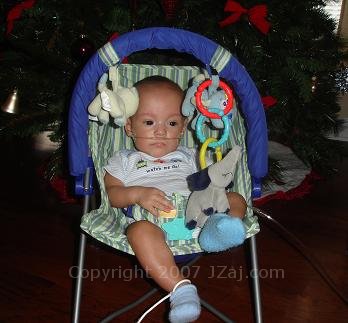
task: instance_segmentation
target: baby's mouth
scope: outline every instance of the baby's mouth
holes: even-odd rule
[[[157,142],[152,144],[154,145],[152,146],[159,147],[164,147],[166,145],[165,142]]]

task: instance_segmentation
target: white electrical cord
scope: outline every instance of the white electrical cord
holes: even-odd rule
[[[174,287],[172,291],[173,292],[171,292],[158,301],[147,310],[139,319],[136,323],[138,323],[142,322],[142,321],[148,313],[149,313],[156,307],[161,303],[170,297],[181,284],[186,283],[191,283],[191,281],[187,279],[186,279],[179,281]]]

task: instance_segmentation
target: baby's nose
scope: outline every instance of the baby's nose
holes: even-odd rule
[[[163,123],[158,123],[156,126],[155,130],[155,134],[158,136],[165,136],[167,132],[166,125]]]

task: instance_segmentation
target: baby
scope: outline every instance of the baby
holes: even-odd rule
[[[186,128],[186,120],[181,113],[181,107],[184,96],[183,92],[179,86],[168,79],[159,76],[155,76],[144,79],[136,84],[139,95],[139,106],[135,115],[128,119],[125,126],[126,134],[133,138],[136,151],[122,150],[117,153],[109,161],[104,179],[106,189],[111,205],[117,208],[126,208],[133,205],[138,205],[155,216],[160,216],[160,211],[169,212],[175,207],[167,197],[177,192],[188,198],[190,192],[187,185],[186,178],[197,171],[196,150],[179,146],[180,139]],[[169,318],[171,322],[191,322],[197,319],[200,313],[200,303],[196,287],[183,277],[175,262],[173,255],[166,242],[166,237],[162,229],[151,221],[141,220],[131,223],[128,227],[126,233],[129,242],[139,262],[161,288],[171,293],[170,299],[171,307]],[[236,193],[227,193],[230,206],[229,213],[236,217],[243,218],[246,210],[246,203],[243,197]],[[155,167],[162,164],[167,166],[163,172],[164,167]]]

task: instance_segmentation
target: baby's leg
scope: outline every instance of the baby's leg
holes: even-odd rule
[[[243,219],[246,213],[247,205],[245,200],[243,196],[238,193],[234,192],[227,192],[226,194],[229,202],[230,208],[229,214],[238,218]]]
[[[173,291],[176,284],[184,279],[174,260],[173,254],[166,243],[164,234],[162,230],[151,222],[145,221],[139,221],[131,224],[127,230],[127,238],[136,256],[143,268],[147,271],[157,284],[168,292],[172,292],[170,299],[171,305],[171,309],[169,315],[170,322],[174,323],[185,322],[190,322],[196,320],[200,313],[200,301],[198,296],[196,287],[191,284],[181,284]]]
[[[180,281],[184,279],[174,260],[173,254],[166,243],[164,232],[156,225],[148,221],[137,221],[130,225],[127,230],[127,238],[138,260],[142,266],[161,288],[169,292],[173,290],[174,286]]]

